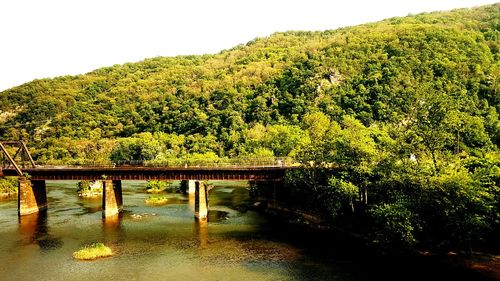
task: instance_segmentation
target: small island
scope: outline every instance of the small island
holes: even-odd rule
[[[171,181],[154,180],[150,180],[147,184],[145,190],[146,188],[146,192],[151,193],[163,193],[161,192],[173,193],[177,192],[177,188],[173,185]]]
[[[94,198],[102,196],[102,192],[103,188],[102,181],[90,181],[84,180],[77,183],[77,192],[79,197],[86,198]]]
[[[163,205],[167,203],[168,202],[168,198],[165,196],[151,196],[145,200],[146,204],[151,205]]]
[[[104,257],[108,257],[113,255],[113,251],[102,243],[93,243],[93,244],[85,246],[79,250],[73,253],[73,257],[78,260],[93,260]]]
[[[145,203],[149,205],[163,205],[167,203],[168,199],[166,195],[159,195],[159,193],[174,193],[179,192],[179,188],[173,185],[171,181],[149,180],[147,184],[145,189],[147,193],[154,194],[145,199]]]

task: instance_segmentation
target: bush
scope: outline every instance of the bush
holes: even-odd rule
[[[173,187],[171,187],[172,183],[171,181],[151,180],[147,183],[146,187],[146,191],[150,193],[166,192],[173,193],[177,192],[179,188]]]
[[[103,187],[101,181],[91,181],[83,180],[77,183],[77,192],[80,197],[92,197],[101,196]]]
[[[472,241],[480,241],[491,226],[489,223],[489,219],[493,214],[495,202],[494,195],[480,182],[474,179],[472,174],[462,168],[457,170],[450,168],[438,175],[430,177],[426,184],[422,186],[422,198],[415,207],[415,211],[419,213],[423,223],[422,240],[430,242],[429,246],[436,247],[445,251],[452,247],[460,247],[470,249]]]
[[[374,219],[376,228],[375,235],[380,242],[387,246],[401,248],[408,248],[415,244],[416,240],[414,237],[415,228],[413,223],[414,217],[411,211],[407,207],[405,202],[396,202],[398,203],[375,205],[369,212]]]
[[[332,190],[332,194],[334,195],[336,201],[339,208],[346,209],[350,209],[350,213],[354,213],[354,203],[359,194],[359,188],[351,182],[333,177],[329,179],[329,186]]]

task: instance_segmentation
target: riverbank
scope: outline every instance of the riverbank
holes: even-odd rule
[[[464,267],[469,269],[480,273],[485,276],[498,280],[500,280],[500,255],[496,255],[483,253],[479,252],[475,252],[470,255],[462,254],[458,255],[454,253],[450,253],[451,262],[459,266]]]
[[[463,280],[473,280],[477,281],[484,280],[500,280],[500,256],[486,253],[475,252],[471,255],[464,253],[457,253],[451,252],[444,255],[435,254],[425,251],[406,253],[385,252],[376,241],[371,241],[360,234],[352,231],[344,227],[336,226],[329,220],[323,217],[319,214],[313,213],[288,206],[281,205],[277,203],[267,204],[262,201],[258,201],[253,207],[265,213],[281,223],[296,227],[301,228],[305,231],[313,232],[320,237],[331,237],[329,238],[322,238],[327,240],[336,239],[343,241],[347,247],[353,247],[352,252],[362,253],[363,256],[372,258],[376,264],[381,262],[394,264],[394,270],[402,270],[408,267],[407,263],[420,264],[427,267],[448,267],[450,271],[457,272],[457,276],[453,278],[446,277],[446,279]]]

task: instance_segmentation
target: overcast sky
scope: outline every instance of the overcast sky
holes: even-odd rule
[[[380,20],[386,18],[423,12],[475,6],[494,3],[500,0],[341,0],[250,0],[185,0],[179,1],[151,0],[0,0],[0,91],[39,78],[85,73],[100,67],[142,60],[149,57],[215,53],[249,41],[257,37],[267,36],[277,31],[300,30],[324,30]]]

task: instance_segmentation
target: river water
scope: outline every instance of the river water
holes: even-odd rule
[[[451,268],[408,262],[384,262],[366,256],[347,243],[329,234],[315,232],[296,225],[281,223],[249,208],[252,204],[244,184],[232,182],[215,182],[209,196],[210,202],[209,223],[200,223],[193,219],[193,202],[188,196],[177,194],[168,194],[168,204],[160,206],[149,206],[144,201],[150,196],[143,191],[146,183],[141,181],[123,181],[124,213],[118,218],[102,220],[100,199],[93,200],[77,198],[75,181],[47,182],[48,212],[17,218],[17,199],[0,201],[0,280],[240,280],[445,280],[469,277]],[[95,242],[101,242],[111,247],[116,254],[112,257],[89,261],[76,261],[71,254],[81,247]]]

